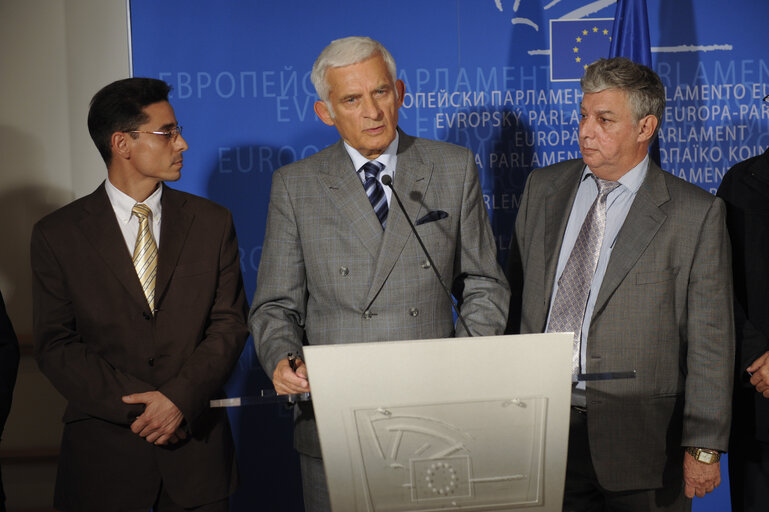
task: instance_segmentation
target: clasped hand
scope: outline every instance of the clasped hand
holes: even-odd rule
[[[128,404],[144,404],[145,408],[143,413],[135,419],[130,428],[132,432],[144,438],[148,442],[158,445],[174,444],[187,437],[186,432],[179,427],[184,418],[182,413],[171,400],[157,390],[152,392],[139,393],[123,396],[122,401]]]

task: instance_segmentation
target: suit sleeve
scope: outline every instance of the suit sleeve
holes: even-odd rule
[[[472,153],[468,151],[466,160],[460,223],[460,231],[456,249],[453,290],[458,299],[460,310],[474,336],[486,336],[503,334],[505,330],[510,302],[510,291],[507,281],[496,259],[496,245],[483,199],[478,173]],[[461,323],[457,323],[457,336],[468,336]]]
[[[716,198],[707,212],[701,227],[689,279],[687,303],[687,366],[682,445],[727,450],[730,426],[733,376],[734,348],[735,344],[731,266],[731,253],[726,227],[724,202]]]
[[[123,404],[119,397],[124,395],[155,390],[151,385],[119,370],[87,346],[78,331],[75,310],[66,279],[56,255],[40,225],[36,225],[32,233],[31,246],[31,264],[34,278],[33,285],[35,354],[40,368],[71,406],[82,413],[115,423],[129,425],[142,411],[144,406]]]
[[[756,250],[756,245],[749,241],[746,232],[746,225],[752,217],[745,210],[745,203],[750,200],[740,196],[742,165],[738,164],[726,174],[717,194],[726,202],[726,221],[733,252],[734,306],[736,338],[736,370],[739,374],[737,381],[750,388],[749,376],[745,371],[759,356],[769,350],[769,340],[751,321],[747,312],[751,311],[749,297],[761,295],[755,293],[766,282],[762,278],[750,275],[746,257]],[[760,306],[759,311],[765,310]]]
[[[256,291],[249,315],[249,327],[255,343],[257,355],[267,375],[271,378],[274,370],[280,360],[285,358],[288,352],[301,355],[307,302],[307,291],[305,266],[299,233],[291,198],[280,173],[276,173],[273,178],[265,236],[258,274]]]
[[[196,420],[202,412],[208,410],[210,400],[221,388],[229,377],[240,356],[248,334],[245,322],[247,311],[247,306],[240,267],[239,249],[231,214],[227,211],[226,219],[221,231],[217,284],[213,303],[211,304],[203,338],[197,345],[174,378],[160,386],[158,390],[171,400],[181,411],[194,433]]]
[[[505,272],[510,287],[511,295],[506,334],[521,334],[521,327],[524,275],[522,253],[525,247],[525,241],[524,237],[528,204],[528,197],[530,188],[529,183],[531,179],[530,174],[524,189],[516,218],[515,225],[511,238]]]
[[[14,330],[6,311],[5,305],[1,293],[0,295],[0,435],[1,435],[11,407],[12,397],[17,375],[20,357],[18,341]]]
[[[739,373],[735,382],[752,389],[754,388],[750,383],[750,376],[747,372],[747,368],[762,355],[769,350],[769,341],[764,334],[755,327],[752,322],[748,319],[742,304],[735,298],[735,304],[734,308],[735,318],[735,327],[737,344],[736,349],[736,369]]]

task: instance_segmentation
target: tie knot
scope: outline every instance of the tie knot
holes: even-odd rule
[[[136,203],[132,209],[132,213],[137,216],[139,220],[148,219],[151,217],[151,209],[146,205],[142,203]]]
[[[373,160],[365,163],[360,170],[362,170],[367,178],[376,178],[380,172],[384,169],[384,165],[377,161]]]
[[[603,180],[591,174],[597,185],[598,189],[598,193],[599,197],[608,195],[613,190],[620,186],[620,182],[616,181]]]

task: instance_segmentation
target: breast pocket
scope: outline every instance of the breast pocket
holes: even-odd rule
[[[637,273],[634,280],[635,285],[627,288],[628,294],[624,303],[633,314],[628,314],[627,323],[628,332],[632,332],[644,341],[645,347],[644,352],[639,354],[641,358],[657,356],[675,346],[677,336],[676,309],[675,305],[676,297],[676,279],[679,269],[675,267],[654,271]]]
[[[214,263],[207,261],[198,261],[200,262],[185,263],[177,266],[174,271],[174,277],[177,278],[189,277],[198,275],[217,271],[217,267]]]
[[[679,270],[678,266],[673,268],[670,268],[659,271],[647,272],[640,272],[636,274],[636,278],[635,280],[637,285],[643,285],[661,283],[675,279]]]

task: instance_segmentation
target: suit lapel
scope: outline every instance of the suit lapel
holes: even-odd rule
[[[419,153],[413,146],[413,138],[399,131],[399,137],[397,166],[394,182],[395,187],[412,224],[419,216],[425,195],[432,173],[432,164],[425,162]],[[387,223],[382,244],[377,259],[374,275],[366,301],[366,306],[370,305],[376,297],[399,258],[409,237],[413,236],[408,221],[401,210],[394,195],[390,203]],[[373,211],[369,204],[369,209]]]
[[[330,157],[324,162],[319,170],[318,177],[321,184],[326,190],[332,202],[339,211],[341,216],[346,219],[352,231],[361,241],[373,259],[378,257],[379,252],[383,237],[383,231],[364,189],[341,140],[334,147]]]
[[[655,163],[650,162],[647,175],[634,200],[618,235],[615,247],[612,252],[602,284],[595,305],[593,318],[601,311],[611,296],[633,267],[665,221],[668,216],[659,208],[662,204],[666,203],[670,198],[661,169]]]
[[[161,198],[162,214],[160,242],[158,250],[158,264],[155,295],[157,309],[162,308],[162,300],[182,250],[190,228],[195,216],[185,208],[186,198],[181,194],[163,184],[164,189]]]
[[[562,242],[579,184],[579,177],[584,167],[584,163],[580,160],[563,172],[559,174],[552,183],[552,189],[546,194],[545,217],[545,235],[543,261],[545,261],[545,274],[543,295],[545,299],[545,307],[549,308]]]
[[[105,265],[135,301],[145,307],[148,305],[132,262],[131,255],[128,250],[113,209],[106,192],[104,182],[97,190],[85,198],[84,205],[85,214],[79,221],[79,226],[85,236],[102,259]]]

